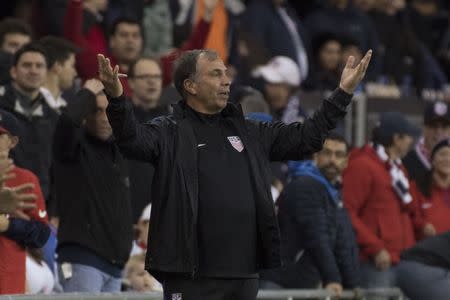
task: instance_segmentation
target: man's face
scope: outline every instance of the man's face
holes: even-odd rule
[[[120,63],[124,63],[128,64],[132,62],[137,59],[141,52],[142,48],[143,42],[139,26],[135,24],[122,23],[117,26],[115,34],[110,38],[110,45],[112,53],[117,59]]]
[[[289,97],[291,92],[291,88],[289,85],[282,83],[266,83],[265,88],[265,93],[266,99],[272,111],[277,111],[285,108],[289,101]]]
[[[92,136],[96,137],[101,140],[104,141],[108,140],[112,135],[112,129],[107,118],[106,110],[108,103],[106,96],[103,93],[98,95],[96,99],[97,105],[96,111],[91,113],[86,119],[85,125],[87,130]]]
[[[393,145],[396,149],[400,156],[400,158],[404,158],[410,150],[414,140],[412,136],[404,134],[400,135],[398,134],[394,134],[393,141]]]
[[[134,70],[134,74],[129,78],[129,84],[133,94],[133,98],[140,102],[135,104],[144,106],[145,107],[152,108],[157,105],[161,95],[162,85],[162,72],[159,66],[155,61],[147,59],[141,59],[136,65]]]
[[[331,40],[324,44],[319,53],[319,62],[322,69],[328,71],[336,71],[338,68],[341,61],[342,51],[341,45],[338,41]]]
[[[433,170],[439,174],[448,176],[449,174],[450,176],[450,147],[443,147],[436,152],[431,163],[432,163],[432,166]]]
[[[1,48],[2,50],[11,54],[15,54],[17,51],[19,49],[24,45],[30,42],[31,41],[31,37],[27,35],[25,35],[21,33],[9,33],[4,36],[4,40],[2,45]]]
[[[10,73],[12,78],[17,85],[23,90],[27,92],[33,92],[39,89],[44,83],[46,79],[47,72],[47,68],[46,61],[44,57],[41,53],[37,52],[24,52],[21,56],[16,65],[11,68]]]
[[[211,61],[203,55],[200,55],[197,62],[197,72],[196,77],[193,81],[191,93],[194,99],[200,103],[201,103],[205,110],[211,113],[218,113],[226,106],[228,101],[231,81],[227,74],[227,70],[222,60],[218,59]]]
[[[431,151],[434,146],[440,141],[447,138],[450,138],[450,122],[444,121],[436,121],[426,125],[425,126],[423,131],[425,147],[430,151]]]
[[[340,141],[328,139],[326,139],[322,150],[314,155],[314,159],[317,167],[326,178],[331,182],[332,182],[339,178],[347,165],[348,151],[346,144]]]
[[[68,89],[73,86],[74,79],[76,78],[77,74],[76,68],[75,65],[75,55],[71,54],[68,59],[61,64],[59,65],[60,75],[59,73],[60,79],[60,87],[63,91]]]

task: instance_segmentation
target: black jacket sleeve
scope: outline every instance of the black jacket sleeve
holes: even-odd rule
[[[117,98],[112,98],[108,97],[109,103],[107,110],[108,119],[111,125],[116,142],[120,150],[128,159],[132,159],[146,161],[152,163],[156,161],[159,156],[162,139],[163,117],[157,118],[148,123],[140,124],[136,121],[131,102],[126,100],[123,95]]]
[[[96,107],[96,96],[90,91],[86,89],[81,89],[76,95],[75,99],[69,103],[66,109],[61,115],[56,126],[53,142],[53,154],[55,159],[59,161],[73,160],[77,159],[77,155],[79,148],[81,137],[82,135],[81,124],[83,120],[89,113],[94,111]]]
[[[343,208],[338,211],[338,216],[337,233],[335,251],[337,261],[342,278],[342,283],[345,288],[354,288],[360,285],[360,278],[359,259],[358,248],[355,235],[353,229],[350,218],[346,210]]]
[[[17,218],[11,218],[8,230],[3,234],[7,237],[15,241],[24,246],[32,248],[39,248],[43,247],[49,238],[51,231],[49,227],[45,224],[41,222],[34,220],[25,220]]]
[[[287,207],[295,221],[298,227],[298,232],[301,233],[302,242],[304,248],[313,259],[315,265],[321,274],[321,278],[324,284],[332,282],[341,282],[341,278],[337,262],[334,254],[333,249],[326,212],[324,206],[324,201],[329,201],[327,192],[323,186],[314,179],[307,177],[300,177],[289,184],[285,192]]]
[[[337,88],[330,97],[324,100],[320,108],[316,111],[312,117],[307,119],[304,123],[294,123],[287,125],[281,122],[269,123],[258,123],[259,129],[259,133],[264,144],[264,147],[269,156],[270,160],[274,161],[297,160],[301,160],[306,156],[321,150],[325,139],[331,129],[336,127],[337,122],[345,116],[346,112],[346,107],[350,104],[352,96]]]

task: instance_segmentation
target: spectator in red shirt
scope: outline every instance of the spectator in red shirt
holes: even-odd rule
[[[37,197],[37,208],[29,210],[19,210],[9,216],[7,215],[0,215],[0,294],[12,294],[25,293],[25,270],[26,254],[25,247],[32,248],[39,248],[43,246],[49,238],[50,230],[48,226],[48,219],[44,200],[37,177],[31,171],[14,166],[10,172],[15,175],[4,183],[6,187],[14,187],[28,183],[32,183],[29,187],[29,192],[33,192]],[[4,111],[0,111],[0,161],[7,160],[11,149],[15,147],[19,141],[19,128],[18,123],[12,115]]]
[[[83,49],[77,60],[78,73],[82,79],[92,78],[96,76],[97,70],[97,54],[101,53],[111,57],[111,61],[112,65],[119,65],[121,73],[128,73],[129,65],[140,56],[143,49],[143,33],[141,25],[138,21],[130,18],[120,18],[116,20],[112,26],[108,42],[111,51],[111,55],[107,52],[104,42],[105,36],[100,34],[97,29],[98,23],[86,24],[83,19],[83,3],[79,0],[71,0],[66,11],[64,30],[65,37],[73,42]],[[172,68],[172,63],[181,51],[202,48],[208,36],[212,14],[219,0],[203,0],[205,5],[205,13],[202,21],[199,22],[191,37],[180,49],[176,49],[165,56],[160,57],[161,64],[164,76],[163,81],[164,86],[171,82]],[[124,88],[125,95],[132,95],[126,79],[122,79],[122,84]]]
[[[417,198],[420,204],[420,208],[425,220],[432,224],[434,231],[430,231],[428,235],[440,234],[450,230],[450,139],[444,139],[435,145],[431,153],[431,170],[428,171],[425,178],[416,184],[414,190]]]
[[[399,261],[400,253],[407,248],[413,246],[415,242],[415,230],[424,230],[424,223],[418,208],[417,201],[411,196],[410,185],[406,170],[400,161],[408,151],[418,130],[399,113],[395,112],[381,114],[379,125],[375,128],[372,142],[361,149],[354,150],[351,154],[348,166],[343,175],[343,195],[344,203],[348,210],[356,233],[360,251],[362,283],[363,287],[391,287],[396,285],[396,265]]]

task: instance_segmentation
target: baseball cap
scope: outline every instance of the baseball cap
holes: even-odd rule
[[[386,112],[381,114],[380,114],[378,126],[379,130],[379,134],[385,137],[389,137],[395,134],[403,134],[411,136],[416,137],[420,135],[420,129],[414,125],[404,117],[401,113],[397,112]]]
[[[14,136],[20,136],[20,127],[18,122],[16,118],[10,113],[4,110],[0,110],[0,134],[2,133],[6,133],[10,134]]]
[[[295,61],[288,57],[282,56],[276,56],[269,61],[266,65],[257,68],[252,74],[256,77],[263,77],[267,82],[276,84],[280,83],[284,83],[292,86],[296,86],[300,85],[301,81],[301,76],[299,68]]]
[[[450,126],[450,110],[449,103],[438,101],[436,102],[430,102],[426,104],[424,111],[424,123],[425,125],[429,125],[435,121],[442,121],[449,124]]]
[[[139,219],[139,221],[148,221],[150,220],[151,208],[151,203],[149,203],[144,209]]]

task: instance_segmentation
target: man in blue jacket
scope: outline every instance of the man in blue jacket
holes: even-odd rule
[[[270,161],[299,160],[321,149],[325,138],[338,120],[342,119],[351,100],[351,95],[364,76],[371,57],[371,50],[355,68],[354,57],[350,58],[343,72],[340,86],[323,104],[313,117],[302,123],[285,124],[280,122],[262,123],[245,119],[241,108],[228,102],[230,82],[225,65],[216,52],[208,50],[193,50],[185,53],[178,59],[174,74],[175,86],[184,99],[174,106],[174,114],[154,119],[149,124],[140,125],[136,122],[131,103],[125,100],[117,66],[112,68],[109,59],[99,54],[99,76],[104,85],[109,102],[107,113],[117,145],[125,157],[151,162],[155,167],[152,191],[152,225],[150,229],[146,265],[146,269],[163,284],[165,299],[206,299],[210,300],[221,299],[247,300],[256,299],[259,270],[280,267],[279,234],[270,188]]]
[[[290,169],[293,179],[286,187],[279,201],[278,217],[282,239],[282,257],[285,264],[283,268],[267,272],[261,277],[265,280],[261,282],[263,288],[300,288],[313,289],[322,286],[334,292],[339,295],[344,288],[355,288],[359,283],[358,250],[350,219],[342,203],[340,191],[340,181],[342,172],[347,165],[348,151],[348,145],[342,137],[332,134],[325,139],[323,149],[314,155],[314,161],[290,162]]]

